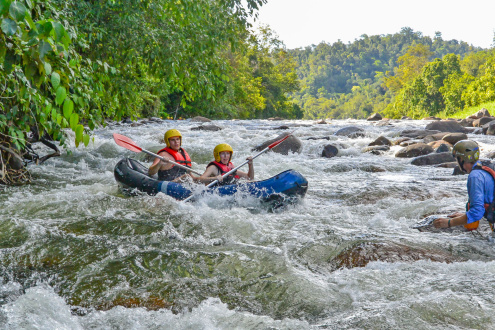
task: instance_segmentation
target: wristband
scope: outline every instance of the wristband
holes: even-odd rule
[[[449,219],[448,222],[448,228],[450,228],[451,227],[450,223],[451,219]]]

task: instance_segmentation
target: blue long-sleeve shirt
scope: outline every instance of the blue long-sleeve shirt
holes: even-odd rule
[[[484,204],[489,204],[493,201],[494,195],[494,189],[495,185],[493,177],[487,172],[483,170],[472,170],[468,177],[467,185],[470,207],[469,211],[466,213],[467,217],[467,222],[470,223],[480,220],[483,216],[485,212]],[[476,165],[482,165],[478,161]]]

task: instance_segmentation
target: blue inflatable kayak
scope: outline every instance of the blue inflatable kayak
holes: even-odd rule
[[[231,196],[237,193],[243,193],[265,201],[285,199],[287,197],[295,197],[300,198],[304,197],[308,187],[308,181],[299,173],[293,170],[287,170],[266,180],[219,186],[213,187],[200,193],[198,197],[205,194],[216,194],[222,196]],[[131,191],[135,189],[153,195],[161,192],[178,200],[182,200],[190,196],[193,192],[182,184],[173,182],[164,181],[160,181],[155,178],[148,175],[148,169],[143,165],[134,159],[126,158],[119,161],[115,167],[114,174],[116,180],[124,191]]]

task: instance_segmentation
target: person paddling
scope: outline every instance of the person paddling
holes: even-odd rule
[[[167,146],[159,151],[157,154],[167,159],[190,168],[191,166],[191,160],[187,152],[182,147],[182,135],[177,129],[170,129],[164,135],[164,139]],[[148,174],[151,175],[158,173],[158,179],[164,181],[169,181],[180,182],[186,180],[187,177],[192,177],[191,173],[186,173],[186,170],[175,165],[161,160],[156,157],[150,168],[149,166]]]
[[[469,174],[467,182],[468,198],[468,202],[466,208],[467,213],[461,212],[457,212],[448,216],[448,218],[438,218],[432,224],[437,228],[447,228],[455,226],[464,225],[469,231],[477,228],[480,220],[484,217],[488,220],[493,232],[494,214],[494,199],[495,175],[494,164],[487,161],[480,161],[479,158],[480,153],[478,143],[468,140],[461,140],[454,145],[453,151],[453,155],[456,159],[461,170]]]
[[[231,161],[233,153],[233,149],[230,145],[223,143],[225,144],[220,144],[215,147],[213,153],[215,160],[209,163],[206,170],[200,177],[196,177],[195,180],[204,183],[209,183],[218,179],[220,185],[233,184],[237,182],[241,177],[249,180],[254,180],[254,169],[252,157],[248,157],[247,160],[249,160],[248,165],[249,166],[248,173],[243,172],[239,170],[231,174],[226,177],[222,177],[222,175],[235,168]]]

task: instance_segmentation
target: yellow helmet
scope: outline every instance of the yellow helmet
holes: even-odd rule
[[[229,163],[232,158],[233,152],[233,151],[232,147],[229,145],[225,143],[217,145],[214,149],[214,153],[213,151],[215,161],[220,162],[220,153],[223,152],[227,151],[231,153],[230,154]]]
[[[169,129],[164,135],[164,139],[167,146],[168,147],[170,147],[170,144],[169,139],[172,137],[180,137],[180,145],[182,145],[182,136],[181,134],[178,130],[174,129]]]

